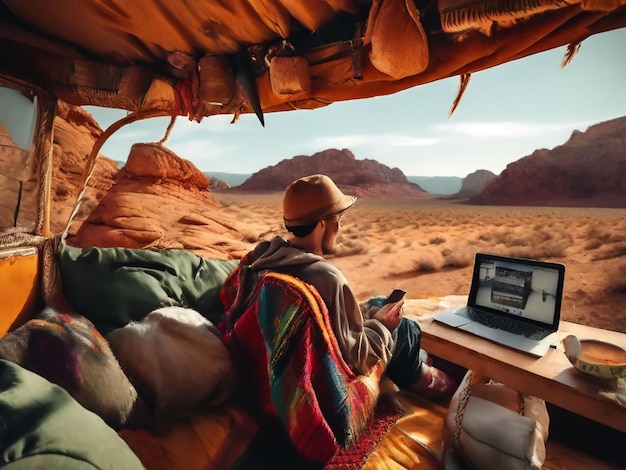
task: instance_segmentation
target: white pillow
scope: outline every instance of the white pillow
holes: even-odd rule
[[[526,395],[496,382],[481,383],[469,370],[451,401],[444,425],[444,441],[447,451],[454,451],[476,468],[485,469],[540,469],[546,458],[545,442],[548,436],[549,418],[544,400]]]
[[[131,323],[108,334],[107,339],[122,368],[144,400],[152,408],[157,432],[166,430],[173,420],[187,416],[200,407],[220,405],[232,396],[235,386],[235,369],[229,352],[220,337],[217,329],[210,321],[194,310],[178,307],[165,307],[151,312],[140,321]]]

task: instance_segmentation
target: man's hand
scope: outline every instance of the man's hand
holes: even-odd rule
[[[373,318],[377,319],[391,331],[395,330],[401,320],[403,316],[403,312],[402,307],[405,301],[403,300],[390,304],[383,305],[374,315]]]

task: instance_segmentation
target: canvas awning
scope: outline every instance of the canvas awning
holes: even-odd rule
[[[468,77],[470,73],[569,43],[571,51],[589,35],[626,26],[626,0],[526,0],[510,2],[491,0],[450,0],[428,1],[392,0],[230,0],[226,1],[114,0],[0,0],[0,70],[36,82],[71,104],[113,107],[136,112],[161,112],[197,120],[216,114],[256,113],[262,121],[264,113],[324,106],[333,102],[384,95],[451,76]]]

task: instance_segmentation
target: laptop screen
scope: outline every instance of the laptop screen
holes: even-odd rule
[[[562,296],[565,265],[550,262],[477,253],[476,255],[472,283],[468,305],[532,323],[540,326],[558,328]]]

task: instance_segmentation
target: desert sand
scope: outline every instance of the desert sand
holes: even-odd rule
[[[566,264],[566,274],[561,319],[626,333],[626,209],[486,206],[475,206],[447,200],[384,200],[362,199],[343,218],[336,253],[329,257],[345,274],[358,298],[363,300],[374,295],[385,295],[396,287],[406,290],[408,299],[420,299],[468,294],[474,254],[479,251],[547,260]],[[223,205],[223,211],[233,216],[244,227],[241,231],[248,243],[270,238],[275,234],[287,236],[281,221],[282,194],[223,191],[214,194]]]

